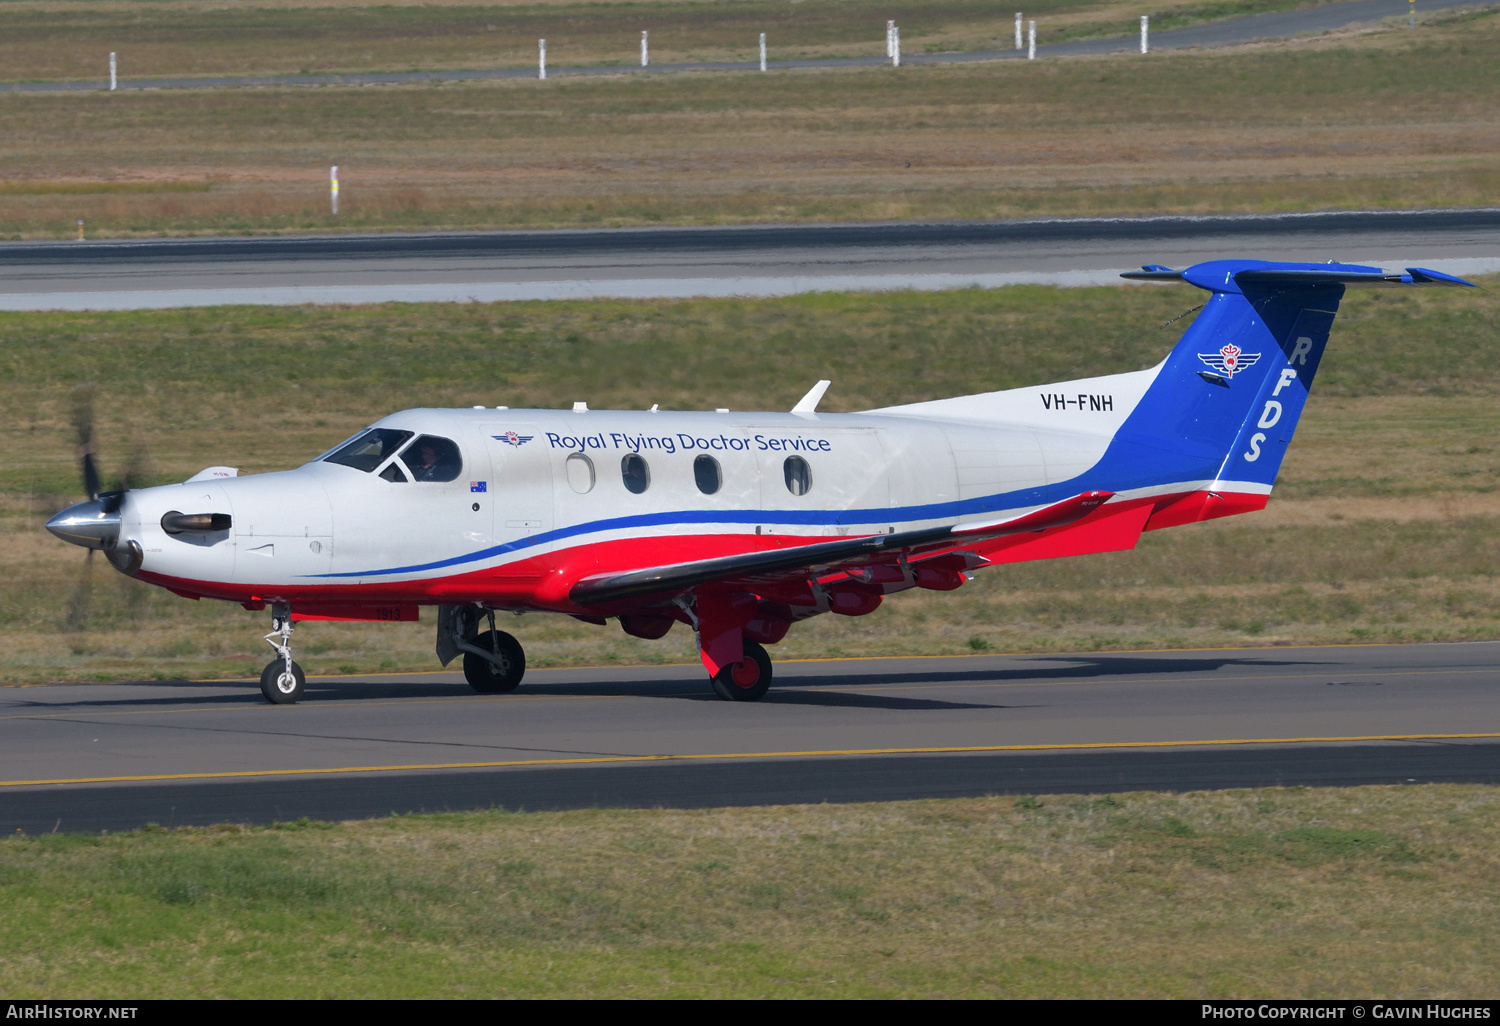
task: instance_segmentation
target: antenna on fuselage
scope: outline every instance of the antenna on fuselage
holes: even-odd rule
[[[795,414],[812,414],[816,412],[816,408],[831,384],[831,380],[819,380],[790,411]]]

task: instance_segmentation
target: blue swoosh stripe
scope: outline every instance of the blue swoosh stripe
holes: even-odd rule
[[[741,511],[685,510],[620,517],[582,523],[438,561],[384,569],[309,575],[318,578],[345,578],[423,572],[487,560],[494,557],[587,534],[626,529],[694,524],[757,524],[770,523],[805,526],[840,526],[942,519],[1057,501],[1047,496],[1065,490],[1058,486],[1045,486],[972,499],[903,507],[888,507],[846,510],[755,510]]]

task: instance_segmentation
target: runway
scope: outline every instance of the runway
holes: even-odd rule
[[[772,692],[759,704],[726,703],[711,695],[699,666],[532,671],[513,696],[476,696],[452,673],[311,679],[305,702],[288,708],[266,705],[253,682],[134,683],[0,688],[0,831],[114,831],[143,825],[346,818],[443,809],[699,806],[853,801],[988,794],[1455,781],[1500,782],[1500,643],[1043,656],[994,656],[782,662]]]
[[[789,295],[806,292],[991,287],[1028,283],[1070,286],[1120,283],[1119,272],[1148,262],[1178,266],[1227,256],[1304,261],[1344,260],[1393,267],[1420,265],[1460,276],[1500,272],[1500,209],[1350,212],[1265,216],[938,222],[552,231],[209,238],[0,244],[0,310],[136,309],[237,304],[420,302],[486,302],[539,299]]]

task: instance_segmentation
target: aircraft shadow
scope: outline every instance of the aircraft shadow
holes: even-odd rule
[[[1051,682],[1061,680],[1079,680],[1102,677],[1163,676],[1210,673],[1232,666],[1275,667],[1329,665],[1310,660],[1278,660],[1231,658],[1201,658],[1181,659],[1117,656],[1057,656],[1038,657],[1036,661],[1071,664],[1059,666],[936,672],[909,671],[885,673],[868,673],[792,675],[784,671],[776,677],[775,688],[857,687],[881,685],[1004,682]]]
[[[842,689],[899,685],[1049,682],[1114,677],[1127,686],[1133,677],[1212,673],[1232,666],[1265,667],[1334,665],[1307,659],[1279,660],[1235,657],[1085,656],[1036,656],[1027,667],[938,671],[905,670],[892,672],[820,674],[780,671],[768,699],[784,704],[900,709],[1008,708],[1002,705],[848,694]],[[156,694],[55,702],[29,700],[3,706],[8,716],[70,713],[85,715],[91,710],[203,707],[264,703],[255,683],[231,684],[221,681],[142,681],[133,685],[154,690]],[[521,686],[514,696],[625,697],[719,701],[705,680],[661,678],[653,680],[609,681]],[[349,679],[333,683],[310,681],[305,700],[319,703],[478,697],[466,684],[444,682],[422,683]],[[841,694],[813,697],[837,689]],[[133,686],[126,681],[113,686]],[[493,696],[501,702],[509,696]]]
[[[939,711],[943,710],[1008,709],[1021,707],[998,704],[957,702],[835,691],[779,690],[773,687],[761,701],[760,705],[787,705],[861,709],[875,709],[891,711]],[[688,701],[723,702],[715,693],[708,692],[703,694],[675,696]]]

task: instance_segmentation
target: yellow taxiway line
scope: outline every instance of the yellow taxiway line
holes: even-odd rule
[[[1447,734],[1423,734],[1190,740],[1184,741],[1142,741],[976,746],[961,746],[758,752],[602,756],[547,759],[254,770],[0,781],[0,787],[248,778],[279,776],[304,776],[405,771],[505,768],[658,762],[929,754],[951,754],[1046,751],[1171,748],[1265,744],[1287,744],[1500,739],[1500,733],[1451,733]]]

